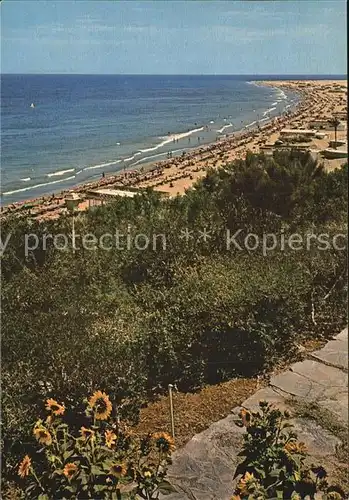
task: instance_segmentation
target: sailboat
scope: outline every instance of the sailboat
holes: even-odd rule
[[[31,103],[30,107],[32,108],[36,108],[35,107],[34,103]]]

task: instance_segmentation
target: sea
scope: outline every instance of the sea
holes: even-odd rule
[[[140,168],[146,164],[165,159],[170,152],[174,156],[243,129],[249,129],[291,109],[299,102],[300,97],[297,93],[258,85],[253,82],[266,79],[283,79],[283,76],[231,76],[217,75],[208,76],[92,75],[16,75],[2,74],[1,79],[1,201],[3,205],[51,194],[125,170]]]

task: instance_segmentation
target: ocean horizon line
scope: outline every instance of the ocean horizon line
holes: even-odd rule
[[[47,76],[117,76],[130,77],[134,76],[141,77],[192,77],[190,76],[197,77],[231,77],[230,76],[242,78],[251,78],[255,77],[259,78],[272,77],[283,77],[301,79],[347,79],[348,75],[346,74],[304,74],[288,73],[276,74],[278,73],[252,74],[226,73],[219,74],[217,73],[186,73],[182,74],[178,73],[75,73],[71,72],[63,73],[59,72],[45,73],[39,73],[35,72],[31,73],[22,73],[0,72],[1,76]]]

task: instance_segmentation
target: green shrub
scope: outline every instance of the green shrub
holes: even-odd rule
[[[244,459],[237,467],[234,478],[241,476],[234,493],[233,500],[273,499],[298,500],[309,498],[314,498],[315,493],[323,493],[322,499],[340,500],[346,498],[344,491],[338,486],[329,485],[327,479],[327,473],[323,466],[306,465],[307,451],[305,444],[298,441],[297,435],[292,429],[292,425],[289,421],[290,414],[286,411],[282,412],[263,400],[259,403],[260,411],[252,413],[244,409],[240,411],[241,423],[246,429],[243,448],[240,454]]]
[[[276,153],[273,158],[252,154],[221,169],[211,170],[185,196],[161,201],[159,194],[150,190],[132,198],[124,198],[76,217],[75,225],[77,234],[113,234],[116,228],[122,233],[160,234],[168,236],[166,248],[139,250],[135,248],[68,252],[57,251],[49,241],[46,251],[40,246],[26,257],[23,248],[24,234],[71,234],[71,219],[63,217],[56,221],[44,222],[6,218],[2,225],[3,241],[11,231],[11,238],[2,259],[2,422],[3,478],[8,478],[23,447],[27,445],[28,429],[34,424],[42,399],[55,397],[78,409],[84,395],[107,386],[110,396],[123,418],[136,420],[140,406],[175,382],[181,390],[198,388],[206,383],[216,383],[234,376],[248,376],[263,372],[281,361],[293,359],[297,345],[304,339],[320,336],[326,339],[346,323],[346,251],[328,250],[275,251],[265,256],[259,252],[227,250],[225,232],[227,228],[234,232],[240,228],[260,236],[264,233],[328,233],[333,234],[346,232],[347,184],[347,166],[328,174],[308,156],[297,152]],[[198,233],[205,228],[211,233],[207,242],[197,240]],[[182,231],[186,227],[195,237],[185,241]]]
[[[65,406],[51,398],[47,400],[46,408],[49,413],[46,419],[36,421],[33,433],[40,447],[35,456],[35,462],[27,453],[18,466],[18,475],[21,479],[20,484],[25,493],[25,498],[42,500],[70,498],[93,499],[156,499],[161,491],[175,491],[165,479],[167,469],[174,446],[172,438],[165,433],[160,432],[137,438],[116,418],[112,418],[113,406],[108,396],[103,391],[97,391],[88,399],[85,415],[67,413]]]

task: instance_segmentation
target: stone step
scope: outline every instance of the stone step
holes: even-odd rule
[[[325,347],[317,351],[313,352],[308,356],[327,365],[335,367],[348,372],[348,342],[340,339],[336,339],[328,342]]]
[[[241,449],[243,429],[236,425],[236,417],[240,410],[240,406],[232,410],[232,415],[212,424],[209,428],[193,437],[187,444],[173,455],[173,463],[168,472],[168,479],[179,492],[164,496],[160,496],[160,500],[231,500],[233,489],[233,476],[239,459],[237,455]],[[329,411],[340,421],[347,425],[348,421],[348,343],[348,330],[346,329],[327,343],[325,347],[311,354],[311,358],[292,365],[289,371],[273,376],[268,387],[262,388],[244,402],[241,406],[254,412],[259,409],[259,401],[266,400],[282,410],[288,409],[292,415],[293,410],[292,399],[299,399],[303,402],[313,402]],[[314,462],[332,464],[335,469],[337,463],[336,450],[340,443],[339,439],[313,419],[296,417],[291,420],[300,441],[305,443]]]
[[[166,496],[167,500],[191,499],[206,500],[223,500],[231,498],[233,477],[238,460],[237,455],[241,448],[244,429],[235,425],[236,418],[233,414],[213,424],[209,428],[193,437],[184,448],[173,454],[173,463],[168,472],[168,479],[179,492]]]

